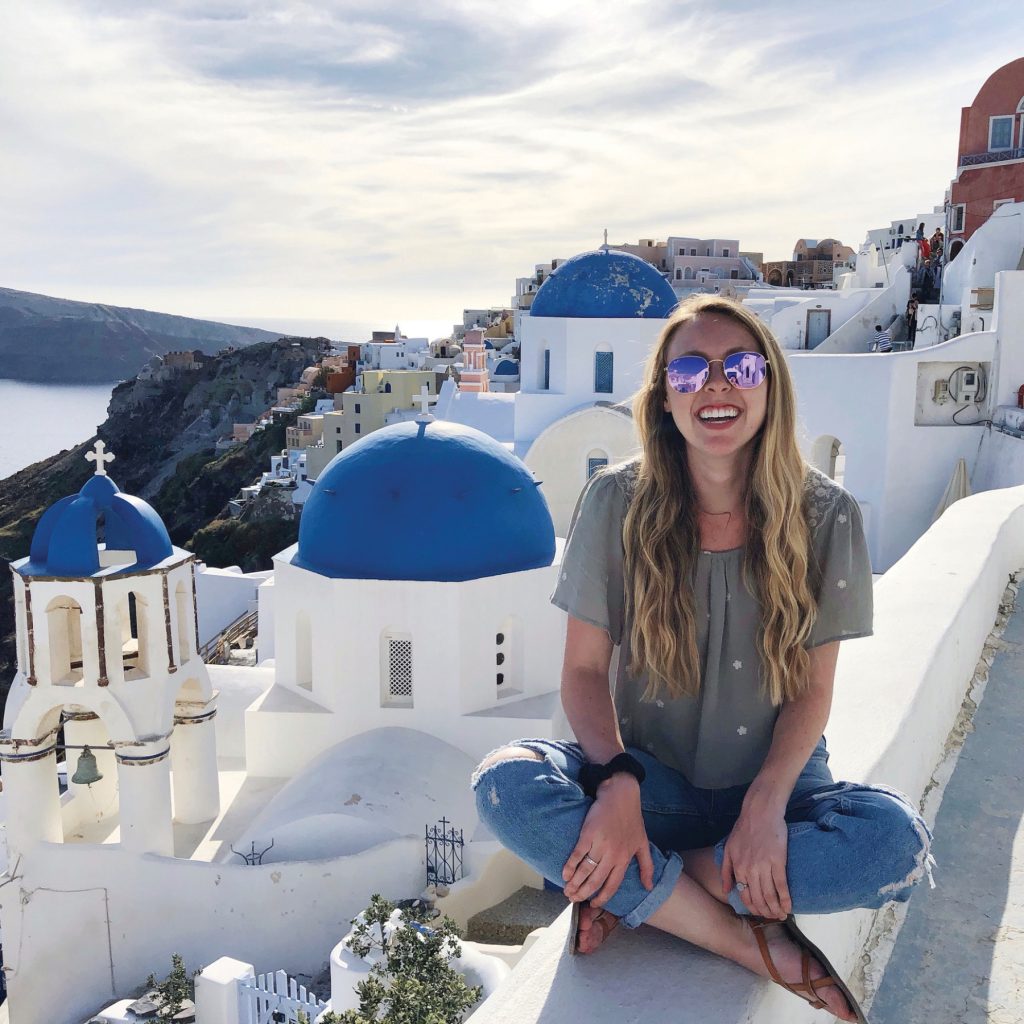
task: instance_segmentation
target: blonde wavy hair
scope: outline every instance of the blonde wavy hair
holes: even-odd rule
[[[683,302],[667,321],[646,365],[645,383],[634,399],[634,415],[642,445],[635,489],[623,526],[627,607],[631,624],[631,673],[637,677],[646,670],[650,681],[644,698],[651,699],[664,690],[673,697],[697,695],[701,684],[693,589],[679,581],[691,581],[700,549],[695,493],[685,457],[685,441],[669,412],[665,412],[667,352],[676,329],[701,317],[720,317],[734,321],[748,332],[769,363],[766,421],[756,438],[745,502],[747,525],[743,573],[746,586],[759,601],[763,612],[758,642],[762,665],[762,690],[776,706],[803,693],[808,683],[809,658],[804,646],[818,610],[811,588],[809,533],[803,499],[806,466],[796,444],[794,388],[782,350],[767,326],[739,302],[716,295],[697,295]]]

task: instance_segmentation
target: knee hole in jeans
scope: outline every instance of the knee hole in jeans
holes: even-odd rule
[[[485,757],[472,774],[471,783],[475,791],[485,772],[503,761],[526,760],[544,761],[544,756],[536,751],[529,748],[515,745],[510,745],[494,751]],[[497,807],[500,802],[497,789],[492,783],[489,792],[489,798],[492,806]]]
[[[544,760],[543,755],[529,748],[513,745],[498,749],[487,756],[479,765],[477,771],[479,773],[499,762],[504,760],[529,759],[540,761]]]

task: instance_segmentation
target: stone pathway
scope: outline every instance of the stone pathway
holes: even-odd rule
[[[1017,1024],[1024,1019],[1024,591],[1022,587],[1002,637],[1003,647],[993,662],[985,692],[936,816],[933,852],[937,862],[935,891],[922,886],[915,894],[870,1012],[871,1024]]]

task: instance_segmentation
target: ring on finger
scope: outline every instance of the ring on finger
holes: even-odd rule
[[[736,887],[737,891],[742,892],[748,889],[748,885],[746,882],[736,881]]]
[[[588,853],[584,858],[585,861],[594,867],[598,866],[598,862],[592,858]]]

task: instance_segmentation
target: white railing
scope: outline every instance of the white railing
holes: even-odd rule
[[[300,1010],[312,1023],[328,1005],[283,971],[272,974],[262,974],[252,978],[241,979],[238,987],[239,1009],[239,1024],[269,1024],[273,1021],[296,1024]]]

